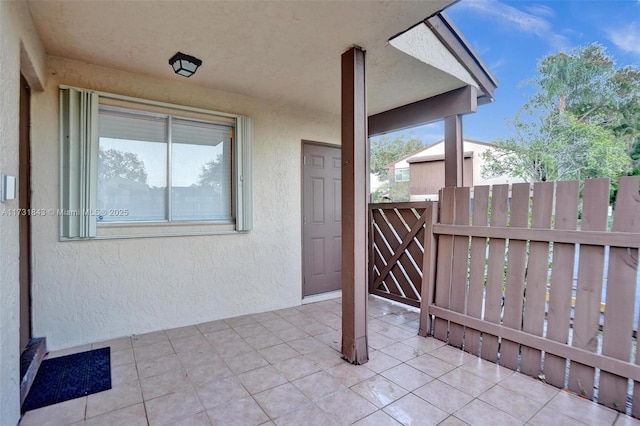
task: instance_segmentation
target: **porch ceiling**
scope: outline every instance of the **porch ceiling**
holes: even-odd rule
[[[367,50],[368,107],[370,115],[467,85],[460,77],[427,64],[391,46],[388,40],[451,4],[452,0],[408,1],[303,1],[295,2],[273,1],[251,2],[194,1],[189,2],[139,1],[118,2],[104,1],[28,1],[33,19],[48,54],[139,74],[143,74],[339,114],[340,110],[340,55],[354,43]],[[187,80],[174,74],[167,60],[179,50],[202,59],[203,65],[194,76]]]

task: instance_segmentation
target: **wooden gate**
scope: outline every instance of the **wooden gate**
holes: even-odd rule
[[[581,198],[579,182],[535,183],[532,197],[530,184],[499,185],[475,188],[471,199],[469,188],[445,188],[441,193],[440,220],[432,229],[438,240],[436,265],[425,264],[425,283],[435,280],[434,296],[423,307],[420,330],[452,345],[514,370],[539,378],[560,388],[567,388],[590,400],[598,388],[598,402],[623,412],[629,409],[635,417],[640,417],[640,357],[635,348],[634,330],[638,327],[637,297],[638,259],[640,244],[640,177],[620,178],[612,228],[608,231],[609,180],[599,179],[585,181]]]
[[[369,280],[369,292],[389,299],[416,307],[420,307],[423,272],[423,259],[425,255],[424,245],[425,233],[425,221],[429,222],[429,229],[435,217],[434,202],[416,202],[414,203],[386,203],[369,205],[370,215],[369,262],[370,267]]]

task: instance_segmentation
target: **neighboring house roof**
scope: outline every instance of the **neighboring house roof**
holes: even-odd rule
[[[427,156],[431,156],[427,152],[435,148],[439,145],[444,143],[444,138],[423,148],[409,154],[391,163],[387,164],[384,168],[393,168],[398,163],[405,161],[409,163],[421,162],[420,161],[410,160],[413,159]],[[463,142],[467,144],[471,143],[472,144],[482,145],[490,147],[494,144],[465,138]],[[436,158],[428,161],[435,161],[439,159],[444,159],[444,155],[438,154],[434,156],[443,158]],[[473,154],[473,152],[468,150],[464,152],[465,157],[471,157],[472,155],[467,154]]]
[[[422,156],[411,157],[405,160],[410,164],[415,163],[420,163],[438,161],[443,161],[445,158],[444,154],[438,154],[440,155]],[[473,151],[464,151],[464,158],[469,158],[473,157]]]

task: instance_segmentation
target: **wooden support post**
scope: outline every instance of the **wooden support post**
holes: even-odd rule
[[[347,361],[354,364],[365,364],[368,360],[367,323],[367,299],[368,295],[367,280],[367,230],[368,170],[368,150],[365,69],[365,51],[358,47],[352,47],[342,55],[342,314],[342,354]]]
[[[450,116],[445,118],[445,187],[463,187],[463,166],[464,156],[463,143],[462,116],[458,114]]]

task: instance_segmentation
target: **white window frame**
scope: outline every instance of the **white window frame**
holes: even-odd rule
[[[60,221],[60,240],[129,238],[223,234],[249,231],[253,228],[252,213],[252,119],[248,117],[141,99],[67,86],[60,86],[60,194],[58,214]],[[234,153],[232,161],[233,177],[231,185],[234,198],[232,205],[232,221],[134,222],[113,222],[97,224],[96,215],[98,139],[98,107],[103,102],[107,105],[117,104],[132,105],[138,110],[154,112],[158,110],[177,111],[186,116],[203,116],[214,122],[223,119],[227,122],[232,121],[235,127],[232,149]]]
[[[399,168],[395,169],[394,181],[397,182],[406,182],[410,181],[409,167],[404,167],[406,168]],[[405,169],[407,172],[407,179],[398,179],[398,172],[400,172],[402,174],[404,174]]]

